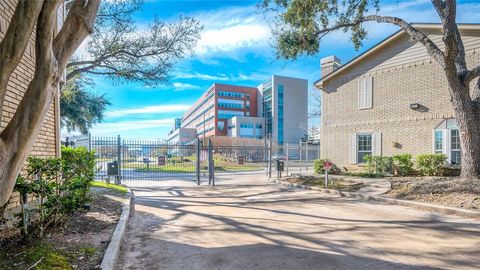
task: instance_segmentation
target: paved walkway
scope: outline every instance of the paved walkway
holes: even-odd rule
[[[271,269],[478,269],[480,262],[480,221],[440,215],[399,206],[386,205],[358,200],[271,184],[248,184],[242,185],[226,185],[213,188],[207,186],[157,187],[133,187],[136,196],[135,213],[132,218],[118,265],[119,269]]]

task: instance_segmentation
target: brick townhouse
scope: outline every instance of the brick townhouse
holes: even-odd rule
[[[32,34],[31,38],[24,54],[17,68],[12,75],[8,84],[4,107],[4,117],[1,123],[1,129],[5,128],[15,111],[25,91],[33,77],[35,68],[35,49],[34,45],[35,41],[35,33]],[[60,152],[59,101],[57,93],[57,97],[49,110],[41,130],[31,151],[32,156],[52,157],[59,156]],[[17,2],[16,0],[2,0],[0,3],[0,40],[3,39],[10,21],[14,13]],[[18,205],[18,195],[14,193],[8,204],[7,208],[12,208]],[[58,26],[60,27],[64,17],[64,6],[61,4],[58,14]]]
[[[316,87],[323,91],[322,98],[321,157],[331,159],[334,163],[347,168],[354,168],[361,164],[365,155],[391,155],[410,152],[413,156],[424,153],[442,153],[448,155],[448,162],[455,165],[461,164],[460,141],[454,113],[450,100],[446,78],[442,69],[427,53],[423,45],[411,40],[409,36],[402,31],[398,31],[373,47],[344,65],[334,55],[321,60],[322,78],[315,83]],[[468,69],[480,64],[480,25],[472,24],[463,24],[459,26],[465,47]],[[440,24],[415,24],[414,26],[428,35],[440,48],[444,48]]]

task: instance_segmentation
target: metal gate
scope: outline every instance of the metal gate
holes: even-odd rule
[[[277,176],[275,161],[280,159],[285,165],[284,174],[313,172],[313,160],[318,158],[318,148],[307,145],[278,145],[271,143],[264,145],[253,145],[231,146],[212,145],[209,139],[203,143],[199,140],[186,144],[166,144],[159,140],[124,139],[117,137],[89,137],[88,147],[95,151],[97,168],[96,179],[114,181],[118,183],[132,181],[147,180],[156,181],[167,180],[188,181],[199,185],[206,183],[213,185],[223,183],[240,183],[245,180],[262,179]]]

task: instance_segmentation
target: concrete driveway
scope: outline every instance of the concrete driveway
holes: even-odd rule
[[[261,182],[239,185],[228,185],[213,187],[204,186],[166,187],[134,187],[135,197],[135,212],[132,217],[117,267],[119,269],[273,269],[480,269],[480,222],[466,219],[432,213],[399,206],[385,205],[311,191],[290,188]]]

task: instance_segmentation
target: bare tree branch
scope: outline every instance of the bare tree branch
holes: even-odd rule
[[[433,58],[444,68],[446,67],[444,56],[444,54],[433,41],[420,31],[414,28],[413,26],[402,19],[397,17],[388,16],[372,15],[368,15],[357,20],[353,22],[347,23],[339,23],[331,27],[320,30],[317,33],[317,35],[322,36],[327,34],[332,31],[346,28],[355,26],[360,24],[364,22],[369,22],[369,21],[381,23],[386,23],[393,24],[399,27],[405,32],[414,40],[420,43],[425,46],[429,55]]]

